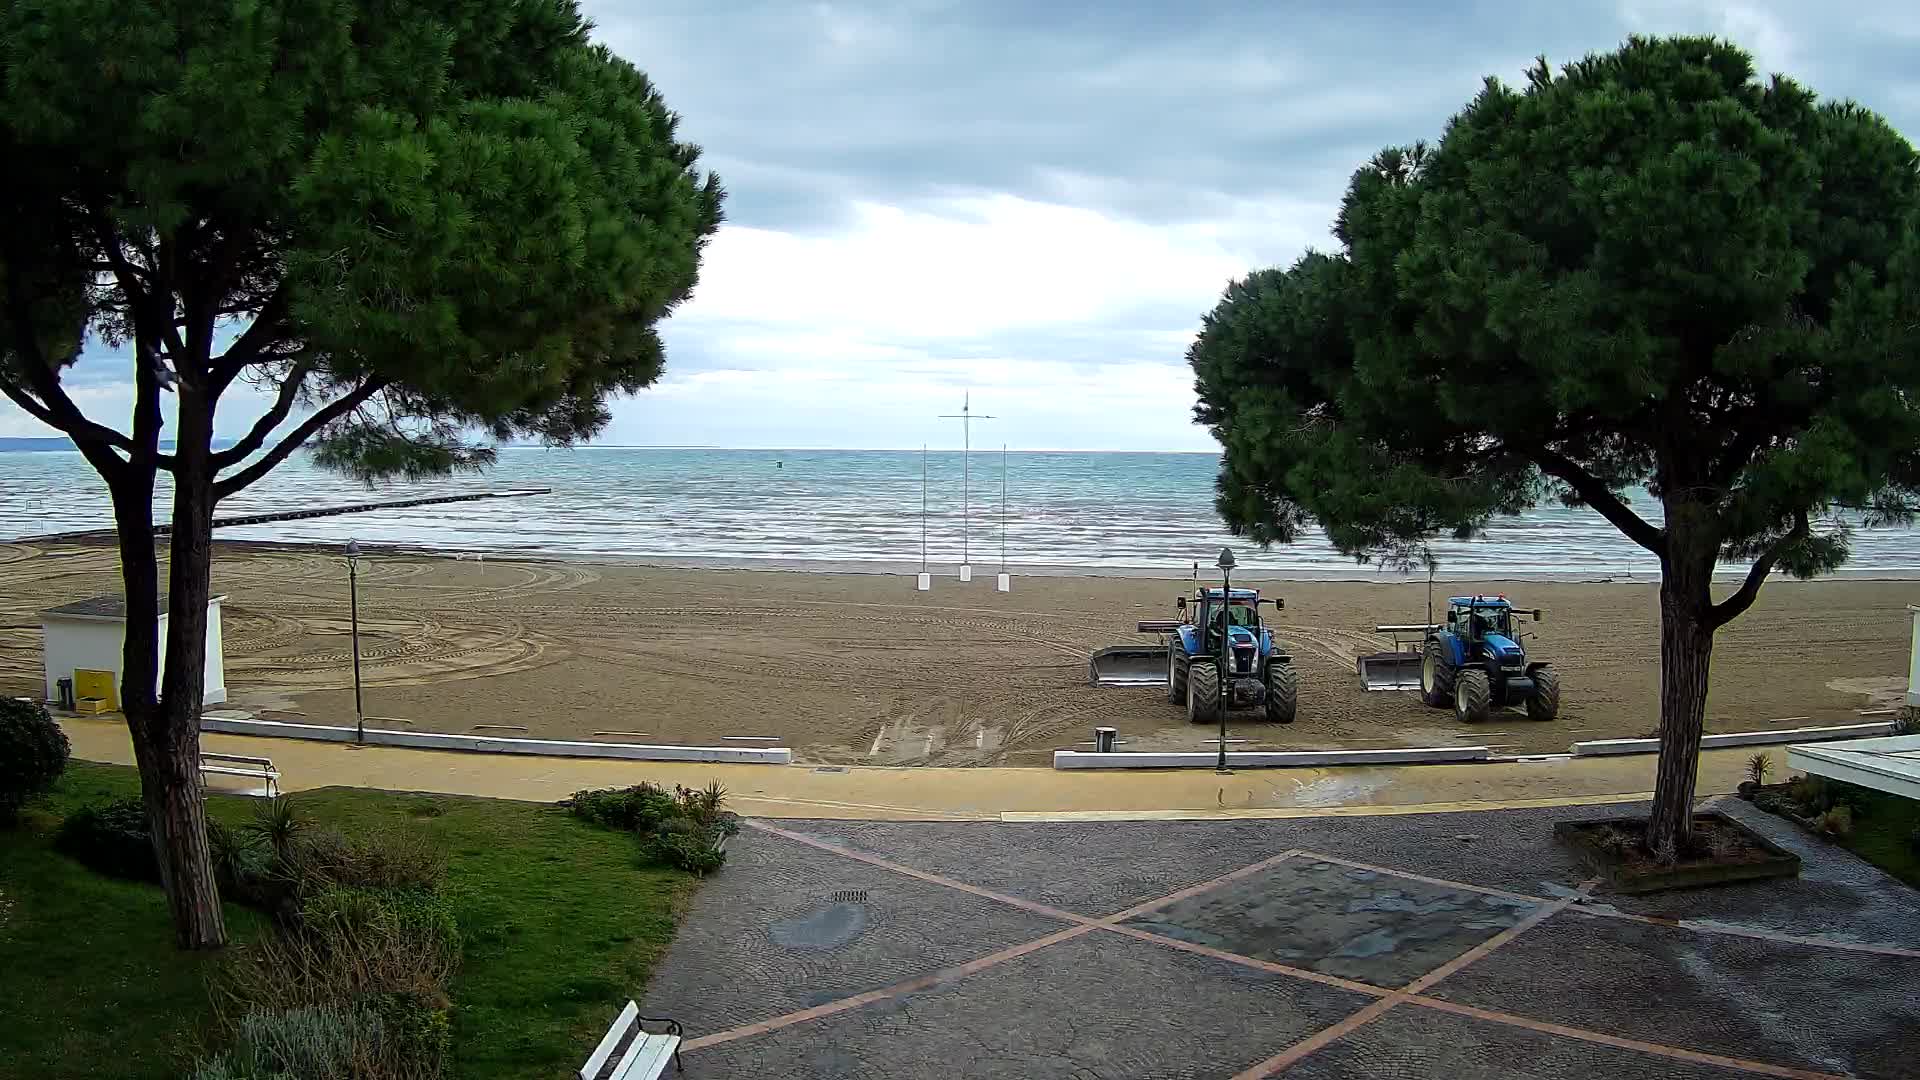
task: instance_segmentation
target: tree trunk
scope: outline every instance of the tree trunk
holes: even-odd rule
[[[210,948],[226,944],[226,930],[211,861],[199,775],[199,723],[203,706],[213,510],[211,461],[212,404],[192,379],[180,384],[174,475],[175,497],[172,519],[166,654],[157,720],[169,737],[159,785],[148,786],[148,806],[181,947]]]
[[[1698,762],[1708,688],[1714,628],[1710,621],[1712,573],[1717,560],[1718,537],[1696,519],[1701,508],[1669,502],[1667,520],[1668,551],[1662,562],[1660,643],[1661,655],[1660,710],[1660,752],[1653,804],[1647,834],[1647,846],[1658,859],[1672,861],[1684,852],[1690,839]]]
[[[209,547],[212,511],[210,462],[211,410],[197,393],[182,386],[176,454],[176,495],[172,523],[166,667],[159,671],[158,578],[152,507],[154,473],[150,464],[114,485],[113,491],[127,605],[122,702],[132,739],[157,862],[174,923],[177,945],[190,950],[225,946],[227,937],[211,861],[199,773],[198,721],[202,704],[207,600],[210,593]]]

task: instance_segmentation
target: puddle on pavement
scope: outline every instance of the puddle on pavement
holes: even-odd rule
[[[838,948],[857,938],[868,926],[868,914],[864,907],[855,903],[832,903],[805,915],[773,923],[768,932],[774,943],[786,948],[804,951],[823,951]]]

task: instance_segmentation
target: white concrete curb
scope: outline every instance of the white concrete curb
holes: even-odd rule
[[[1706,735],[1701,740],[1702,749],[1845,739],[1889,734],[1893,727],[1892,721],[1862,724]],[[1641,738],[1587,741],[1571,745],[1571,751],[1576,757],[1657,753],[1660,745],[1658,738]]]
[[[1492,755],[1488,747],[1436,747],[1319,751],[1227,751],[1227,765],[1240,768],[1338,766],[1347,765],[1459,763],[1486,760]],[[1218,752],[1119,752],[1107,753],[1055,750],[1053,769],[1212,768],[1218,763]]]
[[[557,740],[401,731],[367,728],[364,742],[371,745],[548,756],[791,765],[791,749],[783,747],[703,747]],[[201,723],[202,732],[343,742],[353,742],[356,729],[260,720],[223,719],[203,716]]]

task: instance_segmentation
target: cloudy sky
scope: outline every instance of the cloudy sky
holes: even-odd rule
[[[696,295],[668,324],[669,372],[652,391],[617,403],[603,443],[788,447],[957,445],[957,426],[937,419],[970,391],[975,409],[1000,417],[976,431],[976,444],[1083,449],[1211,449],[1211,439],[1189,422],[1192,394],[1182,351],[1227,280],[1331,242],[1328,229],[1349,172],[1381,146],[1432,137],[1489,73],[1515,81],[1537,53],[1558,63],[1613,46],[1632,31],[1723,34],[1827,96],[1857,98],[1920,137],[1920,13],[1904,2],[1801,3],[1778,0],[1427,4],[891,0],[864,2],[587,2],[600,39],[650,73],[729,190],[728,223],[710,246]],[[90,355],[73,373],[78,398],[101,419],[123,421],[127,407],[124,359]],[[258,406],[246,398],[222,407],[221,434],[243,432]],[[0,434],[44,434],[10,406],[0,406]]]

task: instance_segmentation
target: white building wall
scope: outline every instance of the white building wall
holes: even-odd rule
[[[1910,652],[1910,676],[1905,700],[1909,706],[1920,707],[1920,606],[1909,605],[1909,610],[1912,617],[1912,636]]]
[[[58,700],[57,680],[72,677],[75,669],[108,670],[114,672],[115,686],[120,684],[122,676],[123,623],[119,621],[62,618],[55,616],[43,620],[46,700]]]
[[[75,669],[112,670],[116,689],[124,684],[123,657],[125,620],[51,615],[43,617],[46,701],[58,700],[57,680],[72,677]],[[204,701],[208,705],[224,702],[228,696],[224,682],[223,631],[220,598],[213,599],[208,610],[206,656],[203,669]],[[159,655],[158,670],[164,672],[167,643],[167,617],[163,612],[158,621]],[[159,679],[156,675],[155,693],[159,693]]]
[[[203,675],[204,703],[213,704],[225,701],[227,696],[224,679],[222,608],[220,597],[214,597],[210,603],[208,614],[204,668]]]

